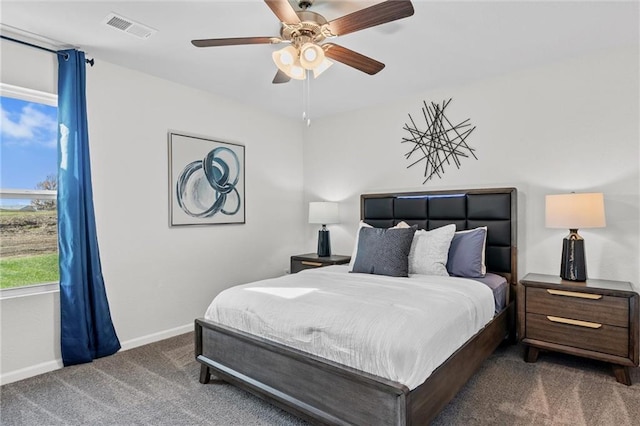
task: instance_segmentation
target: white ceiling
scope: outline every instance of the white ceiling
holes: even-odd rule
[[[415,15],[408,18],[340,37],[332,41],[385,63],[387,68],[373,77],[339,63],[311,82],[311,114],[315,117],[389,101],[418,92],[465,83],[619,46],[639,45],[639,2],[585,1],[475,1],[471,2],[414,0]],[[298,118],[302,109],[302,83],[298,81],[277,85],[271,83],[276,70],[270,55],[279,45],[256,45],[198,48],[191,45],[190,39],[259,36],[278,36],[280,27],[278,20],[262,0],[218,1],[57,1],[1,0],[0,15],[3,33],[17,29],[79,48],[96,59],[96,67],[103,60],[227,97],[255,107]],[[142,40],[104,25],[103,20],[111,11],[158,30],[155,36]],[[317,0],[311,9],[330,20],[378,2]]]

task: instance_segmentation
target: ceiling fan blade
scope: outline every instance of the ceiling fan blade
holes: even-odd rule
[[[285,83],[289,82],[291,78],[285,73],[282,71],[278,69],[278,70],[272,82],[274,84],[278,84]]]
[[[288,0],[264,0],[267,4],[280,21],[287,24],[297,24],[301,22],[298,16]]]
[[[325,56],[332,59],[371,75],[375,74],[382,70],[386,65],[366,56],[341,46],[331,43],[326,43],[322,45],[325,52]]]
[[[414,14],[414,9],[410,0],[389,0],[379,3],[333,20],[328,23],[331,33],[337,36],[343,35],[400,19],[408,17]]]
[[[241,37],[239,38],[224,38],[210,39],[192,40],[191,42],[194,46],[199,47],[209,47],[222,46],[239,45],[262,44],[274,44],[279,43],[283,40],[277,37]]]

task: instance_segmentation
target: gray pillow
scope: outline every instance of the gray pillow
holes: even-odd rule
[[[400,277],[408,277],[408,257],[416,227],[415,226],[408,228],[393,228],[387,229],[362,227],[359,232],[357,255],[351,272],[355,272]]]
[[[485,246],[487,231],[487,227],[481,227],[470,230],[455,232],[449,250],[447,265],[447,270],[451,276],[473,278],[484,277],[486,273],[485,260]]]
[[[417,274],[447,276],[449,275],[446,267],[450,245],[456,229],[455,224],[450,224],[430,231],[422,230],[416,231],[412,244],[409,256],[409,274]]]

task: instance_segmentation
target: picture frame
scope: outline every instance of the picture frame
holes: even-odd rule
[[[245,224],[245,145],[182,132],[169,130],[168,134],[169,202],[169,227],[184,226],[226,224]]]

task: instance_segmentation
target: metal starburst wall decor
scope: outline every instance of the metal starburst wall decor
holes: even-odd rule
[[[434,103],[430,105],[423,101],[422,111],[425,122],[425,127],[419,128],[412,116],[408,113],[411,124],[405,123],[403,129],[409,132],[410,136],[402,138],[402,143],[408,143],[413,145],[410,151],[404,155],[409,160],[414,160],[407,168],[424,162],[425,168],[423,185],[435,175],[440,179],[445,170],[445,165],[455,164],[459,170],[461,157],[472,157],[476,159],[475,150],[467,144],[466,140],[476,127],[471,127],[470,118],[455,125],[446,117],[445,110],[450,103],[452,98],[439,104]]]

